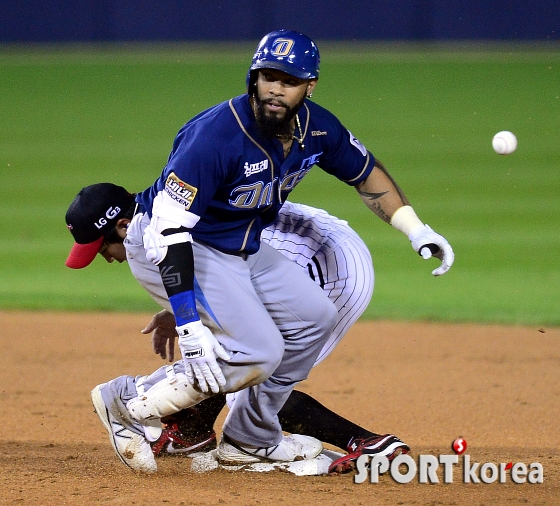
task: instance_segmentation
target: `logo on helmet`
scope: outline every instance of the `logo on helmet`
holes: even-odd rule
[[[283,38],[279,38],[274,40],[272,44],[272,48],[271,53],[272,55],[277,57],[286,56],[290,53],[294,45],[295,41],[291,39]]]

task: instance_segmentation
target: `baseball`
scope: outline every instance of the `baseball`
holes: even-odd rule
[[[507,155],[512,153],[516,150],[517,146],[517,138],[512,132],[508,131],[500,131],[493,137],[492,141],[492,145],[495,152],[501,155]]]

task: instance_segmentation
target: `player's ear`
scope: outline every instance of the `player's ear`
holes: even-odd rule
[[[122,218],[117,221],[117,222],[115,226],[118,234],[121,239],[124,239],[126,236],[126,232],[129,225],[130,224],[130,220],[126,218]]]
[[[317,83],[317,79],[312,79],[308,81],[306,92],[306,94],[309,98],[312,95],[313,91],[314,90]]]

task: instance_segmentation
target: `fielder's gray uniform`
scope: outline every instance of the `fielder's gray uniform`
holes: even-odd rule
[[[276,223],[264,230],[262,236],[263,248],[268,249],[267,242],[289,260],[286,264],[298,265],[305,270],[320,288],[327,294],[336,307],[338,315],[334,329],[322,343],[319,353],[315,355],[314,364],[318,363],[330,353],[349,328],[365,310],[371,298],[374,280],[373,267],[370,254],[365,244],[345,221],[333,217],[324,211],[303,205],[286,202],[280,212]],[[171,310],[158,268],[146,259],[142,239],[144,230],[150,221],[146,215],[136,215],[130,224],[125,242],[128,263],[133,274],[139,282],[162,307]],[[184,369],[183,360],[178,360],[172,368],[164,366],[148,377],[121,377],[109,383],[111,390],[119,395],[106,396],[106,401],[121,397],[124,403],[136,395],[137,390],[142,391]],[[235,429],[255,434],[254,428],[243,419],[235,418]],[[252,400],[251,387],[235,394],[243,402]],[[212,322],[204,321],[224,344],[226,338]],[[304,292],[295,297],[298,304],[309,305],[308,294]],[[238,318],[240,326],[247,325],[247,313],[239,310]],[[229,290],[220,280],[215,279],[218,294],[224,289]],[[266,416],[265,408],[252,403],[261,416]],[[206,311],[197,301],[199,312],[205,319]],[[204,253],[204,249],[199,250],[195,242],[195,254]],[[247,344],[259,350],[257,342]],[[288,293],[286,298],[290,299],[298,294]],[[124,413],[123,406],[117,406],[119,412]],[[259,440],[256,444],[265,444],[269,441]],[[267,437],[266,428],[261,434],[263,438]],[[241,352],[231,359],[239,359]],[[206,296],[208,290],[205,285],[204,290]],[[247,434],[242,435],[247,441]]]
[[[283,436],[277,415],[296,384],[306,378],[336,322],[337,314],[335,306],[327,299],[319,286],[301,272],[301,268],[266,243],[262,244],[258,252],[246,257],[227,254],[194,241],[197,308],[203,324],[208,327],[231,356],[229,361],[220,361],[220,366],[227,380],[223,392],[240,391],[234,408],[230,410],[223,426],[223,432],[232,438],[253,446],[268,447],[278,444]],[[172,385],[178,376],[184,377],[185,365],[182,359],[169,368],[162,367],[148,377],[142,378],[142,392],[137,388],[132,377],[122,376],[101,387],[101,394],[107,407],[126,427],[139,433],[131,413],[130,401],[142,403],[141,396],[159,383]],[[179,404],[174,411],[189,407]],[[200,395],[198,402],[209,395]]]

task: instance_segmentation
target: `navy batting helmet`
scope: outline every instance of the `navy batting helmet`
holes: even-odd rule
[[[278,30],[269,33],[262,38],[255,51],[247,77],[247,85],[249,94],[253,93],[253,88],[255,81],[254,75],[259,69],[270,68],[280,70],[299,79],[319,79],[320,56],[318,48],[310,38],[299,32],[287,30]]]

